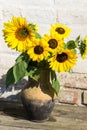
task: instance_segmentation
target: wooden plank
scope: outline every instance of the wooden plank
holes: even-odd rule
[[[20,128],[7,126],[0,126],[0,130],[25,130],[25,128]],[[26,129],[29,130],[34,130],[32,129],[28,128],[30,129]],[[37,130],[39,129],[34,129]]]
[[[14,103],[4,102],[0,102],[0,130],[31,130],[87,130],[87,107],[81,107],[65,105],[60,105],[56,104],[52,113],[48,121],[40,123],[32,122],[28,120],[28,117],[21,103]]]

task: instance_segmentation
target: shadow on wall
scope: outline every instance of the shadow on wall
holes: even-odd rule
[[[3,75],[0,80],[0,100],[3,101],[1,100],[6,101],[13,101],[20,102],[21,101],[20,96],[21,89],[24,87],[27,81],[26,79],[23,79],[18,83],[14,85],[9,86],[6,90],[6,86],[5,83],[6,75]]]

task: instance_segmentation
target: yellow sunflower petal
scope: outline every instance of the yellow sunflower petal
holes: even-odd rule
[[[72,50],[64,50],[60,53],[57,52],[54,56],[53,54],[53,57],[49,59],[49,62],[50,66],[53,70],[57,70],[59,72],[63,72],[71,70],[74,65],[76,64],[77,58],[76,54],[74,54]]]
[[[45,40],[42,39],[34,39],[32,44],[28,46],[27,52],[30,57],[33,61],[37,61],[38,62],[42,61],[42,60],[47,58],[49,54],[49,48],[47,43],[43,41]],[[33,58],[32,56],[33,54]]]
[[[52,34],[56,33],[59,37],[64,38],[68,37],[70,35],[71,29],[64,25],[62,24],[56,23],[54,24],[53,24],[50,30],[51,35]]]
[[[12,48],[12,49],[14,48],[15,50],[15,48],[19,50],[17,51],[21,51],[23,52],[27,50],[27,47],[30,41],[32,41],[32,40],[35,36],[33,30],[32,30],[30,26],[29,28],[29,23],[27,23],[26,19],[21,17],[15,17],[13,16],[11,21],[9,21],[5,23],[4,24],[4,28],[3,30],[5,42],[9,45],[8,46]],[[15,45],[14,43],[15,40]]]

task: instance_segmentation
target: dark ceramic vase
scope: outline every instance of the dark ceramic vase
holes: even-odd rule
[[[49,119],[49,117],[54,107],[55,102],[54,101],[54,89],[53,91],[52,86],[50,82],[50,71],[45,69],[46,70],[41,70],[40,75],[40,79],[37,81],[36,81],[31,78],[30,77],[26,86],[25,86],[21,93],[21,96],[22,102],[26,111],[28,115],[29,120],[34,121],[38,121],[36,122],[40,121],[39,122]]]

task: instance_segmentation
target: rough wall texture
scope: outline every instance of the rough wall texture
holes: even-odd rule
[[[25,83],[26,78],[22,80],[17,86],[10,88],[6,90],[5,87],[5,75],[7,71],[14,63],[17,56],[17,52],[13,51],[9,48],[8,48],[3,39],[3,35],[1,30],[3,29],[3,22],[9,21],[14,14],[14,16],[18,16],[20,15],[26,17],[28,21],[34,22],[38,24],[40,29],[41,34],[43,34],[47,32],[50,26],[50,24],[54,23],[57,21],[64,24],[68,26],[72,29],[71,38],[74,38],[80,34],[82,38],[87,34],[87,0],[81,1],[83,0],[39,0],[41,1],[33,0],[8,0],[6,3],[6,0],[0,0],[0,90],[1,100],[12,100],[16,101],[20,98],[19,94],[21,90],[21,85],[23,86]],[[61,88],[58,99],[59,104],[60,103],[67,103],[77,105],[87,105],[87,67],[86,69],[87,63],[87,58],[83,61],[79,58],[77,65],[73,68],[73,72],[71,73],[62,73],[58,75],[60,80]]]

